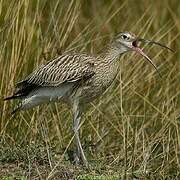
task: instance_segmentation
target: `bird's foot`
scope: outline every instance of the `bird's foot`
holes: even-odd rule
[[[73,161],[75,165],[80,165],[81,163],[80,159],[77,153],[74,153],[74,160]]]
[[[88,162],[86,158],[82,156],[82,157],[77,154],[79,153],[74,153],[74,161],[73,161],[75,165],[84,165],[87,169],[89,166]]]

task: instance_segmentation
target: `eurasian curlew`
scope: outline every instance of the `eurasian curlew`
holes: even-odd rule
[[[44,65],[42,65],[33,72],[23,80],[17,83],[15,93],[11,96],[4,99],[4,100],[17,99],[23,100],[20,104],[12,113],[14,113],[20,110],[25,110],[41,104],[49,102],[53,102],[61,100],[68,104],[72,107],[73,117],[73,130],[75,134],[76,145],[77,145],[76,157],[75,159],[76,163],[82,162],[86,167],[88,164],[80,140],[78,131],[80,122],[82,116],[83,110],[84,105],[92,101],[103,93],[112,83],[119,71],[119,59],[122,54],[130,51],[134,51],[140,54],[146,58],[154,67],[157,71],[156,67],[151,60],[138,46],[139,41],[146,43],[152,43],[166,48],[172,51],[171,49],[159,43],[152,41],[139,38],[132,34],[128,32],[124,32],[118,34],[111,43],[108,44],[101,53],[93,56],[91,56],[84,54],[64,54],[53,60]]]

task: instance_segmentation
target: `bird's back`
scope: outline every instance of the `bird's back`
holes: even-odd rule
[[[104,92],[110,85],[114,79],[117,73],[118,66],[115,61],[109,64],[109,60],[103,57],[97,56],[91,56],[84,54],[64,54],[46,64],[40,66],[33,72],[23,80],[18,83],[17,84],[15,93],[11,96],[6,98],[5,100],[13,99],[17,98],[22,99],[21,109],[28,109],[32,107],[36,106],[45,102],[56,101],[63,99],[67,101],[71,101],[73,97],[81,99],[84,102],[89,102],[93,100]],[[81,93],[75,93],[79,91]]]
[[[74,83],[90,78],[94,73],[93,64],[94,58],[90,56],[84,55],[86,54],[80,55],[77,54],[73,55],[62,55],[54,60],[50,61],[46,64],[39,67],[33,72],[23,80],[17,83],[16,87],[16,91],[14,95],[17,97],[22,97],[26,96],[33,91],[37,90],[38,88],[53,87],[59,87],[67,83]]]

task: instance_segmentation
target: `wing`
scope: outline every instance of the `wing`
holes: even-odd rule
[[[44,65],[42,65],[37,69],[33,72],[24,80],[18,83],[17,86],[21,86],[21,84],[25,83],[32,84],[38,86],[57,86],[65,82],[73,82],[85,79],[85,80],[94,75],[94,58],[90,56],[84,55],[62,55],[56,59],[53,60]]]
[[[33,72],[23,80],[16,84],[16,90],[14,94],[6,99],[10,99],[19,98],[25,96],[34,89],[39,88],[37,87],[52,86],[58,86],[66,82],[76,82],[81,80],[85,81],[91,77],[95,74],[94,69],[94,64],[95,58],[91,56],[83,55],[85,54],[81,55],[75,54],[77,55],[62,55],[59,57],[51,61],[44,65],[42,65]]]

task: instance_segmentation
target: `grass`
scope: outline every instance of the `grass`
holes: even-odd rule
[[[12,93],[15,83],[23,78],[41,64],[46,62],[64,52],[78,52],[97,53],[117,32],[127,30],[143,37],[161,42],[175,49],[177,53],[171,53],[156,46],[146,46],[145,51],[153,60],[158,67],[163,77],[159,77],[151,66],[139,56],[131,53],[122,57],[120,71],[112,87],[98,100],[94,102],[89,106],[82,122],[81,132],[81,139],[91,165],[89,170],[82,167],[73,166],[70,162],[72,153],[73,141],[71,113],[65,105],[59,103],[44,105],[28,111],[18,113],[15,118],[11,118],[9,113],[18,103],[0,101],[0,135],[1,139],[0,156],[0,179],[26,179],[30,178],[37,179],[57,179],[61,178],[68,179],[74,178],[79,179],[115,179],[119,177],[129,178],[136,177],[140,179],[149,178],[174,179],[179,177],[180,169],[180,90],[180,73],[179,68],[180,48],[180,10],[180,5],[178,0],[171,1],[165,0],[163,2],[154,0],[138,1],[127,0],[123,1],[116,0],[110,1],[106,0],[98,1],[72,1],[23,0],[19,1],[13,0],[0,0],[0,89],[1,99]]]

